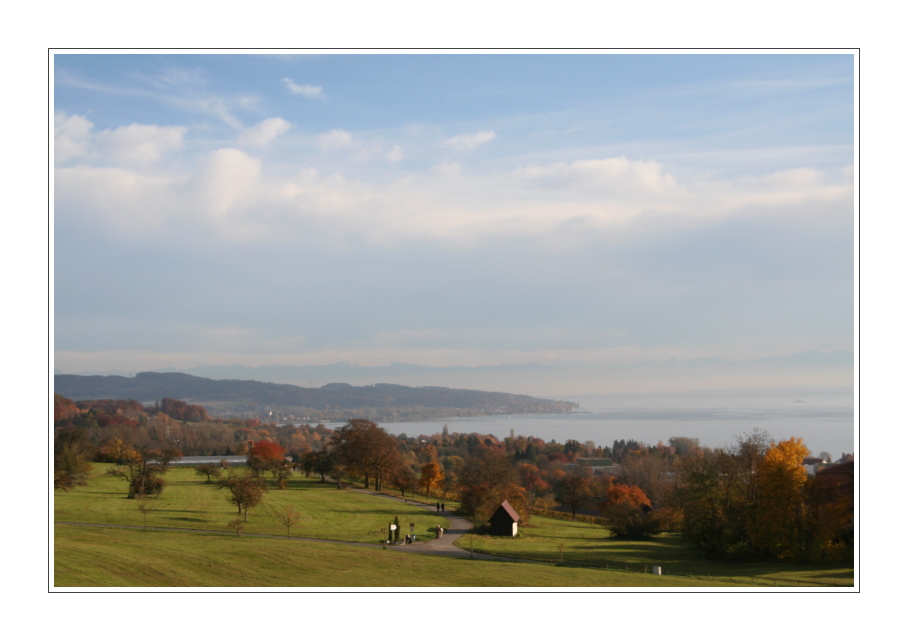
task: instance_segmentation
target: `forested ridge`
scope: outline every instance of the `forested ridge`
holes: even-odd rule
[[[312,388],[247,380],[215,380],[179,373],[142,372],[133,377],[105,376],[55,375],[55,392],[73,400],[86,400],[94,398],[133,399],[149,402],[163,398],[176,398],[204,406],[215,416],[256,417],[266,409],[287,418],[328,421],[348,419],[353,409],[359,417],[387,421],[499,414],[571,412],[578,405],[572,402],[541,399],[525,395],[436,387],[412,387],[390,384],[354,386],[343,383],[331,383],[318,388]]]

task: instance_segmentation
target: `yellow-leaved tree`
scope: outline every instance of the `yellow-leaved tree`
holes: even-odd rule
[[[422,466],[420,477],[420,484],[425,490],[426,496],[428,496],[432,488],[437,485],[443,478],[443,474],[442,469],[437,462],[432,461]]]
[[[794,438],[771,444],[756,469],[754,483],[756,501],[749,516],[748,533],[751,545],[757,550],[780,559],[794,559],[800,556],[803,520],[805,507],[805,488],[807,481],[807,474],[802,464],[809,451],[800,438]]]

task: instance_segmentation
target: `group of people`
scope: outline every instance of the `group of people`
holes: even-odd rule
[[[436,505],[436,511],[439,512],[444,512],[445,510],[445,505],[446,504],[437,502]]]
[[[439,525],[435,528],[436,538],[436,539],[440,539],[442,536],[444,532],[444,528],[443,528]]]

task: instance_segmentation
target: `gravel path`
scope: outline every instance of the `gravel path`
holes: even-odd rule
[[[409,553],[419,553],[462,558],[472,558],[488,560],[505,560],[501,558],[491,555],[476,553],[471,553],[469,549],[462,549],[455,546],[455,542],[472,528],[472,524],[469,520],[456,515],[449,510],[439,514],[450,521],[450,527],[446,529],[440,539],[422,539],[410,545],[399,545],[389,546],[389,549]],[[358,488],[357,491],[383,497],[387,499],[422,507],[431,513],[436,511],[435,505],[426,505],[418,502]]]

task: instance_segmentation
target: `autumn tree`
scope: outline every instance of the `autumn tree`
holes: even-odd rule
[[[369,479],[373,479],[375,491],[380,491],[382,484],[400,464],[401,458],[397,439],[373,422],[362,419],[353,419],[337,430],[331,441],[332,450],[339,463],[349,471],[363,478],[365,487],[369,487]]]
[[[573,474],[566,477],[559,486],[558,491],[558,495],[562,503],[571,508],[572,520],[576,519],[577,511],[585,508],[591,504],[592,498],[592,491],[589,477]]]
[[[436,486],[443,478],[442,468],[438,464],[436,461],[432,461],[422,466],[420,473],[420,484],[422,488],[424,488],[426,496],[428,497],[432,487]]]
[[[278,519],[282,525],[284,525],[287,529],[287,538],[290,539],[290,528],[300,520],[302,515],[293,505],[287,505],[278,515]]]
[[[148,500],[143,499],[138,502],[137,509],[142,513],[143,517],[143,529],[147,527],[147,517],[148,513],[154,511],[154,506],[148,503]]]
[[[93,448],[85,430],[78,428],[72,427],[59,430],[55,436],[54,443],[54,489],[68,490],[78,485],[87,485],[87,477],[92,468],[90,461],[92,456]]]
[[[756,551],[784,560],[799,558],[804,524],[807,473],[802,464],[803,459],[810,453],[800,438],[792,438],[769,447],[756,470],[755,483],[756,500],[749,516],[748,535],[751,544]]]
[[[336,468],[336,463],[334,455],[330,452],[326,450],[318,450],[306,454],[304,464],[311,465],[311,470],[320,475],[320,481],[324,483],[326,479]]]
[[[612,537],[623,539],[641,539],[648,538],[658,533],[658,521],[652,513],[652,507],[649,499],[640,487],[620,483],[616,483],[609,489],[607,501],[600,505],[600,511],[606,521]]]
[[[419,485],[419,481],[414,471],[408,465],[402,465],[392,473],[390,480],[390,485],[400,491],[403,498],[406,491],[411,491],[411,497]]]
[[[466,460],[458,480],[461,500],[461,509],[469,515],[483,520],[488,519],[503,501],[507,500],[520,515],[522,523],[526,523],[529,518],[529,503],[525,491],[519,484],[519,478],[510,458],[505,453],[489,449],[480,456]]]
[[[242,531],[245,527],[245,522],[243,519],[237,518],[228,522],[228,527],[234,530],[239,538]]]
[[[206,484],[212,484],[212,478],[215,480],[219,480],[221,476],[221,471],[222,467],[221,464],[211,463],[203,463],[195,467],[196,475],[199,476],[206,476]]]
[[[248,520],[248,510],[257,506],[263,498],[266,491],[264,481],[259,477],[248,474],[235,474],[231,472],[227,477],[221,479],[218,483],[218,489],[227,489],[230,495],[227,500],[238,507],[238,514],[243,514],[244,521]]]
[[[132,499],[137,497],[156,496],[160,494],[166,484],[163,477],[172,462],[183,457],[180,451],[173,448],[153,448],[145,446],[141,446],[135,449],[124,452],[124,462],[119,466],[109,469],[107,473],[113,476],[124,479],[128,485],[128,498]]]
[[[820,476],[808,477],[805,489],[805,499],[799,531],[799,560],[809,562],[842,562],[854,559],[854,536],[853,483],[849,488]]]
[[[197,405],[190,405],[185,402],[170,398],[164,398],[156,406],[159,411],[165,415],[176,420],[191,422],[200,422],[209,420],[208,414],[204,407]]]
[[[457,476],[450,470],[444,471],[438,484],[438,488],[442,491],[442,499],[443,501],[447,500],[448,496],[455,488],[457,484]]]
[[[757,471],[769,445],[769,436],[764,432],[755,429],[748,437],[738,437],[736,445],[728,449],[700,449],[690,456],[681,459],[678,471],[678,484],[673,502],[682,512],[681,533],[692,543],[713,557],[742,558],[751,555],[747,532],[751,511],[758,501],[755,482]]]
[[[279,443],[263,439],[254,443],[247,453],[247,466],[257,475],[266,470],[273,470],[285,463],[285,450]]]
[[[99,460],[106,462],[111,462],[118,465],[122,465],[135,456],[135,451],[131,444],[124,439],[119,437],[114,437],[102,443]]]
[[[656,503],[661,503],[673,488],[670,480],[674,475],[674,462],[668,453],[668,448],[664,448],[661,452],[642,449],[630,451],[622,458],[620,481],[626,484],[638,486]]]
[[[673,448],[677,456],[684,457],[695,455],[700,451],[699,438],[681,437],[671,437],[669,440],[669,446]]]

